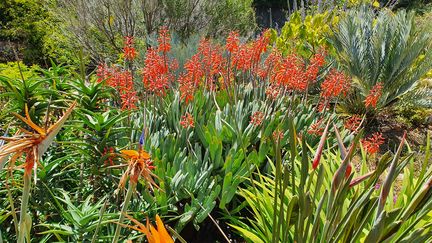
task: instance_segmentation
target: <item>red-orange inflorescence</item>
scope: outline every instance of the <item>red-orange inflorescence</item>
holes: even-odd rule
[[[173,71],[177,69],[178,65],[175,60],[170,60],[167,56],[167,52],[171,50],[169,30],[165,27],[162,27],[159,31],[158,44],[159,44],[157,48],[152,48],[148,49],[146,55],[145,60],[145,64],[142,72],[143,78],[143,83],[146,90],[157,95],[164,95],[171,84],[175,79]]]
[[[326,98],[332,97],[336,97],[340,95],[346,96],[350,88],[350,81],[347,75],[346,75],[342,72],[332,69],[324,81],[321,85],[321,96],[322,96]]]
[[[192,115],[188,112],[186,112],[186,114],[182,116],[180,123],[181,126],[186,129],[187,128],[191,128],[189,127],[193,128],[194,126],[194,119]]]
[[[304,77],[304,64],[300,58],[296,55],[293,54],[288,56],[276,67],[275,76],[274,75],[275,80],[278,84],[293,90],[302,91],[306,90],[308,84],[308,80]]]
[[[134,38],[131,36],[126,36],[125,39],[125,41],[123,49],[123,54],[125,59],[131,61],[135,59],[137,55],[137,53],[133,45],[134,43]]]
[[[215,86],[214,80],[217,80],[216,77],[223,77],[225,72],[224,67],[224,59],[222,53],[222,47],[206,39],[202,39],[199,44],[198,51],[199,56],[200,54],[203,71],[202,71],[205,77],[205,83],[207,88],[213,90]]]
[[[368,95],[365,99],[364,102],[366,107],[371,107],[376,108],[378,101],[382,94],[382,89],[383,87],[381,83],[378,83],[374,86],[373,86]]]
[[[284,135],[284,134],[280,129],[276,129],[272,134],[274,140],[277,141],[281,141],[283,139]]]
[[[135,109],[137,100],[138,102],[137,93],[134,88],[132,73],[128,70],[123,70],[118,67],[109,67],[105,64],[100,64],[97,70],[98,82],[105,81],[107,85],[112,87],[116,89],[120,96],[122,105],[121,108],[125,110]]]
[[[311,125],[307,132],[310,134],[311,134],[315,135],[320,136],[322,135],[324,131],[324,127],[322,125],[323,118],[320,119]]]
[[[252,126],[257,126],[261,125],[264,118],[264,113],[260,111],[257,111],[253,113],[250,119],[250,124],[254,125]]]
[[[268,86],[268,88],[266,90],[266,95],[269,99],[274,100],[276,100],[278,97],[280,93],[280,86],[279,86],[275,84]]]
[[[234,53],[238,51],[240,43],[239,37],[239,33],[237,31],[234,31],[230,32],[227,38],[226,43],[225,49],[230,53]]]
[[[351,131],[357,131],[359,127],[362,120],[361,116],[356,114],[354,115],[353,115],[345,121],[344,126],[347,129]]]
[[[369,137],[361,140],[361,142],[366,151],[370,154],[374,154],[378,152],[380,147],[384,142],[385,140],[382,135],[381,133],[377,132],[373,134]]]
[[[258,77],[259,77],[264,80],[264,79],[269,78],[270,81],[275,80],[276,75],[275,71],[279,68],[283,61],[282,53],[277,49],[273,49],[268,56],[264,62],[263,66],[258,68]]]
[[[165,26],[164,26],[159,29],[158,46],[158,51],[164,53],[166,53],[170,51],[171,49],[171,43],[170,45],[171,40],[168,28]]]
[[[323,50],[321,50],[314,54],[310,60],[310,62],[306,69],[305,78],[310,82],[315,83],[317,79],[320,68],[325,65],[325,60],[326,52]]]
[[[329,103],[327,98],[323,98],[325,99],[320,99],[319,104],[318,102],[318,106],[317,108],[319,112],[322,112],[329,109]]]
[[[306,65],[304,61],[298,56],[294,54],[289,55],[283,59],[278,54],[276,57],[272,57],[271,61],[274,65],[274,76],[270,71],[271,79],[277,83],[284,86],[289,89],[296,91],[305,92],[308,88],[311,83],[315,83],[317,79],[320,68],[325,64],[325,52],[320,51],[311,58],[309,65]],[[271,55],[268,56],[271,58]]]
[[[262,54],[266,51],[270,41],[270,31],[266,30],[254,41],[251,43],[247,43],[240,45],[237,51],[233,56],[233,60],[232,65],[235,69],[245,72],[250,71],[254,74],[258,74],[258,65],[261,59]]]

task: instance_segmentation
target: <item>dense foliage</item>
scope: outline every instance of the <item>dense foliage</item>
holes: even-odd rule
[[[85,28],[75,45],[82,46],[80,38],[86,34],[96,55],[117,57],[103,58],[92,73],[82,52],[77,51],[77,59],[70,65],[56,65],[53,61],[48,69],[13,62],[0,65],[0,196],[0,240],[24,242],[87,242],[137,240],[145,236],[149,242],[229,241],[250,242],[425,242],[432,240],[432,173],[430,152],[431,134],[425,131],[420,146],[410,147],[410,131],[394,131],[396,138],[392,140],[378,129],[370,129],[383,116],[395,117],[409,107],[424,109],[420,120],[428,116],[428,73],[432,67],[430,39],[424,29],[413,25],[414,13],[396,12],[374,5],[366,5],[343,11],[344,1],[333,10],[295,12],[281,30],[265,30],[254,38],[242,38],[248,29],[240,26],[206,25],[202,38],[191,37],[187,46],[176,41],[177,35],[190,34],[198,27],[193,22],[206,15],[231,21],[229,11],[235,11],[246,18],[251,2],[223,1],[203,1],[197,17],[191,22],[173,21],[185,17],[175,11],[189,6],[186,1],[166,1],[162,8],[143,14],[159,21],[161,16],[169,16],[167,25],[139,25],[137,12],[129,12],[135,2],[106,1],[106,5],[91,1],[79,6],[97,9],[91,22],[85,12],[75,20],[82,23],[68,27]],[[216,36],[224,32],[225,41],[209,37],[212,29]],[[68,11],[75,1],[60,1]],[[155,7],[161,2],[148,1]],[[350,7],[361,2],[352,1]]]

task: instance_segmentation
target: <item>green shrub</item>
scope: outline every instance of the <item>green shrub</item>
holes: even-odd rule
[[[30,67],[25,65],[24,63],[20,62],[9,62],[7,63],[0,63],[0,76],[2,76],[11,79],[22,79],[22,78],[26,79],[38,77],[40,73],[40,69],[37,65],[33,65]]]
[[[280,34],[276,40],[276,47],[285,54],[291,52],[295,52],[303,56],[308,57],[323,47],[331,50],[332,48],[327,37],[331,32],[331,28],[338,23],[339,19],[335,12],[325,12],[312,15],[307,15],[304,20],[302,20],[301,13],[297,11],[290,16],[290,20],[285,23],[281,30]]]
[[[0,61],[4,62],[16,60],[13,48],[15,48],[19,59],[23,59],[26,64],[37,64],[45,66],[49,66],[51,59],[58,63],[76,63],[77,58],[73,49],[73,44],[74,40],[66,38],[60,28],[63,24],[58,21],[48,9],[49,5],[56,5],[51,1],[23,0],[5,0],[0,3],[0,12],[3,13],[0,17],[0,40],[4,45],[3,55],[0,56]],[[11,46],[5,45],[11,41]]]

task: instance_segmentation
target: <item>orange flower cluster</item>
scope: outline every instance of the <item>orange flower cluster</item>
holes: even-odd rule
[[[213,43],[206,39],[202,39],[199,44],[198,53],[194,55],[188,60],[186,61],[184,66],[185,72],[181,74],[178,80],[181,99],[187,103],[191,101],[195,92],[203,83],[205,80],[205,87],[213,90],[219,81],[219,77],[225,77],[226,72],[225,68],[225,60],[222,55],[223,51],[221,46],[213,44]]]
[[[152,48],[148,49],[146,54],[144,63],[144,67],[142,71],[143,81],[144,86],[148,92],[154,93],[158,95],[164,95],[167,88],[169,88],[170,84],[175,78],[172,72],[173,70],[177,69],[177,63],[173,60],[169,60],[167,56],[167,52],[171,49],[170,42],[170,38],[167,29],[163,27],[159,32],[159,39],[158,37],[159,44],[158,48]]]
[[[136,102],[138,101],[137,94],[134,88],[132,73],[128,70],[123,70],[117,67],[109,67],[105,64],[99,65],[97,70],[98,82],[105,81],[107,85],[112,87],[116,89],[120,95],[121,101],[122,106],[120,107],[124,110],[136,109]]]
[[[272,134],[274,140],[279,141],[281,141],[283,139],[284,135],[284,134],[280,129],[276,129]]]
[[[322,135],[324,131],[324,127],[322,125],[323,118],[320,119],[311,125],[307,132],[308,134],[312,134],[317,136],[321,136]]]
[[[217,88],[222,89],[228,87],[237,72],[248,72],[264,80],[268,78],[273,83],[267,93],[270,98],[274,99],[279,95],[280,87],[288,88],[292,90],[305,91],[311,83],[315,83],[320,69],[325,63],[325,51],[319,51],[311,58],[308,65],[300,57],[293,55],[284,58],[281,52],[276,49],[273,49],[262,64],[261,59],[263,55],[267,50],[270,40],[270,31],[266,30],[256,40],[250,43],[240,43],[238,32],[231,32],[227,38],[225,48],[206,39],[202,39],[199,44],[198,53],[192,56],[184,65],[185,70],[178,79],[181,98],[186,103],[191,101],[195,92],[198,88],[203,86],[208,89],[213,90]],[[229,54],[225,57],[223,56],[224,51]],[[158,65],[152,65],[155,69]],[[163,73],[164,69],[159,71]],[[159,82],[160,85],[165,82]],[[220,85],[222,81],[224,85]]]
[[[134,40],[132,36],[126,36],[125,39],[125,41],[123,49],[123,55],[125,59],[131,61],[135,59],[137,55],[137,53],[134,47],[133,48]]]
[[[226,43],[225,49],[230,53],[234,53],[238,51],[240,43],[239,37],[239,33],[235,31],[231,31],[233,32],[230,32],[227,38]]]
[[[324,66],[325,62],[326,53],[325,50],[320,50],[314,55],[312,57],[305,73],[306,79],[314,83],[316,81],[320,68]]]
[[[182,116],[180,123],[181,126],[186,129],[189,128],[193,128],[194,126],[194,119],[192,115],[188,112],[186,112],[186,114]]]
[[[158,51],[161,52],[165,54],[171,50],[171,46],[170,42],[171,40],[168,28],[166,26],[162,26],[159,31],[158,44]]]
[[[318,107],[317,107],[319,112],[322,112],[329,109],[329,104],[328,99],[324,98],[326,99],[320,99],[319,104],[318,102]]]
[[[275,74],[276,68],[280,66],[283,60],[282,54],[279,50],[275,48],[270,53],[264,62],[264,63],[263,67],[259,67],[257,75],[262,79],[265,80],[267,77],[271,80],[275,80],[276,72]]]
[[[350,81],[347,75],[334,69],[332,69],[324,81],[321,85],[321,96],[325,98],[336,97],[340,95],[346,96],[350,88]]]
[[[232,59],[233,60],[232,65],[235,69],[242,71],[250,71],[253,73],[257,73],[258,69],[258,65],[261,59],[262,54],[266,52],[268,46],[270,41],[270,30],[265,30],[254,42],[250,43],[241,44],[238,48],[239,49],[231,54],[233,54]]]
[[[214,81],[216,77],[224,77],[225,70],[224,69],[225,65],[223,55],[222,56],[223,51],[221,46],[214,44],[207,39],[202,39],[199,44],[198,53],[201,57],[202,71],[205,76],[205,83],[207,88],[213,90],[215,85]]]
[[[366,108],[370,106],[371,107],[376,108],[378,101],[382,94],[382,90],[383,86],[381,83],[378,83],[374,86],[373,86],[368,95],[365,99],[364,101]]]
[[[253,126],[257,126],[261,125],[264,118],[264,113],[260,111],[256,111],[256,113],[255,111],[251,117],[250,125],[251,123]]]
[[[280,93],[280,87],[277,85],[270,85],[266,90],[266,95],[268,98],[272,100],[276,100]]]
[[[385,140],[382,135],[381,133],[377,132],[373,134],[369,137],[361,140],[362,145],[369,154],[374,154],[378,152],[380,147],[384,142]]]
[[[271,61],[274,63],[274,75],[270,74],[271,80],[273,80],[278,84],[283,86],[289,89],[303,92],[307,90],[309,85],[316,82],[318,74],[320,69],[325,63],[325,51],[320,51],[315,54],[311,59],[308,66],[298,55],[292,54],[283,59],[278,54],[279,60],[275,58]]]
[[[352,131],[356,131],[359,127],[362,120],[361,116],[356,114],[354,115],[353,115],[344,122],[344,127],[349,130]]]

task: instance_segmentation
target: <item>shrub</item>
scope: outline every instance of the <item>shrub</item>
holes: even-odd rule
[[[303,56],[307,57],[324,47],[331,50],[332,48],[327,37],[331,32],[331,28],[338,23],[338,16],[335,16],[336,12],[329,12],[317,13],[313,15],[307,15],[303,21],[301,15],[298,11],[290,15],[290,20],[285,23],[281,30],[280,34],[276,40],[276,47],[285,54],[294,51]]]
[[[58,17],[65,23],[70,23],[65,27],[71,35],[73,40],[77,40],[87,51],[91,56],[93,60],[102,61],[109,57],[112,58],[121,51],[124,36],[133,36],[139,39],[146,40],[155,34],[161,26],[166,26],[176,32],[184,44],[190,36],[199,32],[206,36],[216,37],[227,34],[230,30],[239,30],[243,35],[254,29],[254,13],[251,5],[253,0],[231,0],[227,1],[211,0],[200,0],[196,1],[188,0],[167,0],[159,1],[153,0],[144,2],[132,1],[106,0],[101,5],[99,1],[89,1],[83,2],[75,0],[61,0],[54,10],[60,13]]]

